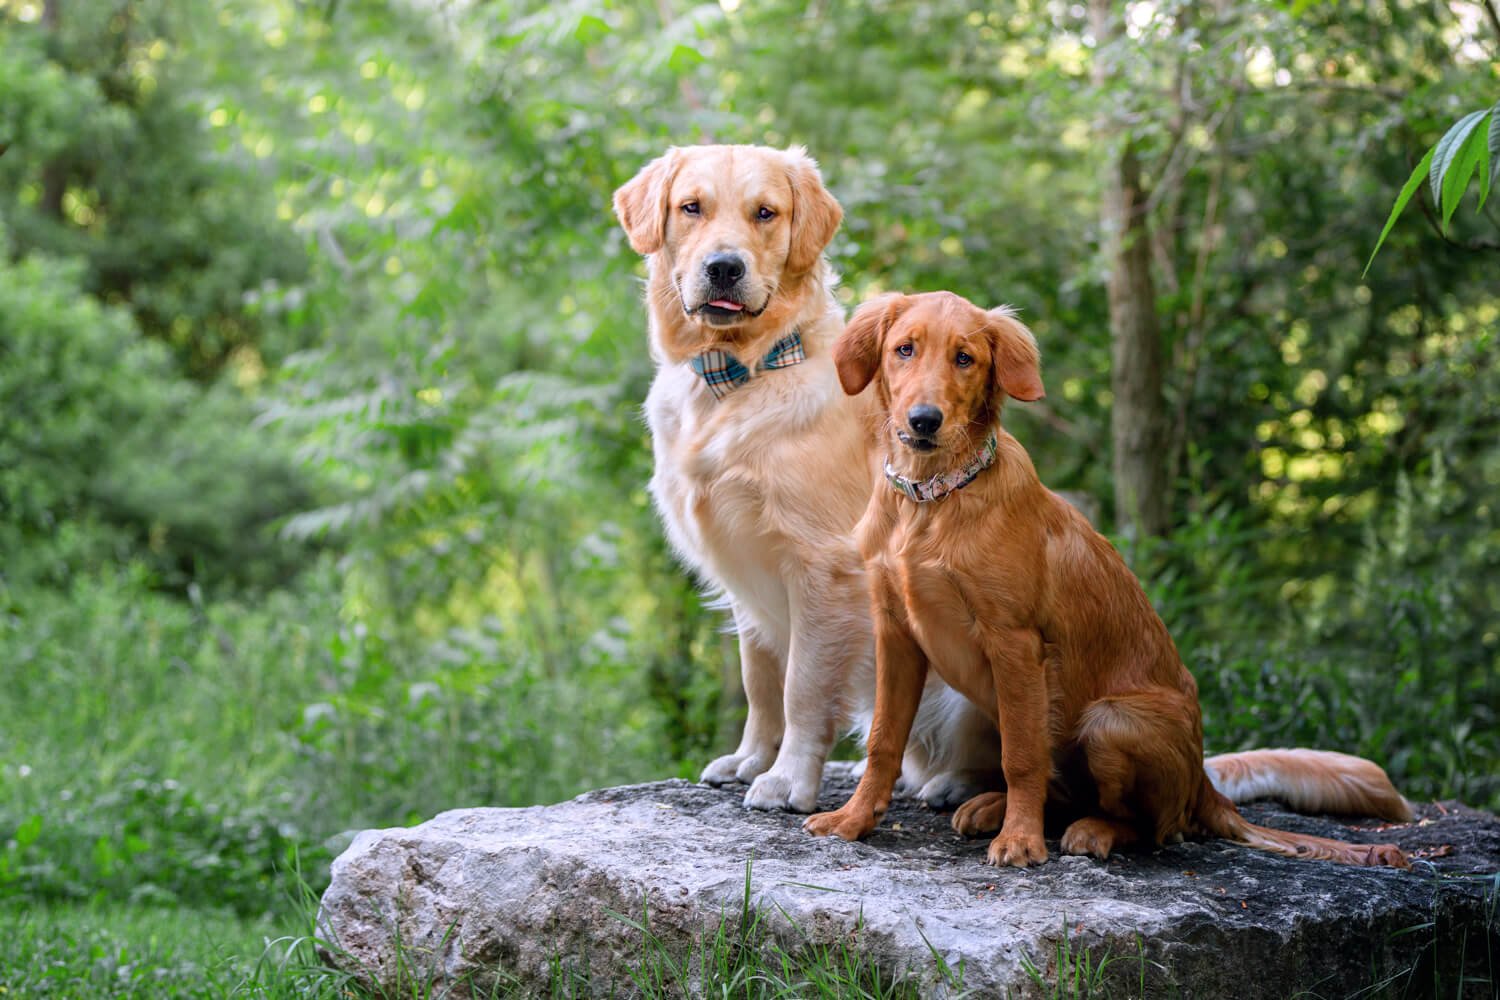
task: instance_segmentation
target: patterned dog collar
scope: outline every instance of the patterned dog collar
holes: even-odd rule
[[[722,350],[709,350],[690,359],[691,367],[704,381],[716,399],[722,399],[729,393],[751,380],[751,372],[730,352]],[[803,362],[806,358],[800,331],[795,329],[774,343],[757,365],[757,370],[786,368]]]
[[[996,433],[992,431],[980,452],[964,466],[959,469],[939,474],[924,480],[912,480],[895,472],[888,457],[884,466],[885,477],[893,488],[915,502],[928,502],[941,499],[971,483],[981,472],[992,464],[996,456],[998,444]]]

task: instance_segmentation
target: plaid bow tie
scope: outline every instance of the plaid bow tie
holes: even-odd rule
[[[725,395],[748,382],[753,374],[732,354],[723,350],[711,350],[691,358],[691,367],[702,378],[716,399],[723,399]],[[805,361],[805,354],[799,330],[795,330],[777,341],[757,365],[757,371],[790,367]]]

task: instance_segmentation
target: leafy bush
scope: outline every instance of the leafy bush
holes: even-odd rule
[[[88,789],[85,797],[73,793],[46,810],[22,818],[0,850],[0,898],[17,895],[34,900],[99,899],[160,905],[208,905],[254,914],[264,913],[278,898],[298,831],[271,815],[274,803],[206,803],[176,780],[153,777],[133,767],[106,788]],[[308,860],[327,862],[315,849]],[[0,829],[12,827],[0,813]]]
[[[81,292],[82,263],[32,255],[13,263],[0,259],[0,453],[0,550],[15,554],[0,571],[9,579],[62,583],[82,567],[141,559],[167,582],[178,585],[199,576],[262,584],[286,578],[307,552],[275,540],[270,530],[276,518],[313,500],[310,475],[294,466],[284,440],[272,431],[253,429],[251,404],[226,386],[207,391],[178,374],[166,348],[141,336],[128,312],[101,304]]]
[[[1209,750],[1302,745],[1361,754],[1382,763],[1409,798],[1454,797],[1492,809],[1500,808],[1500,780],[1493,763],[1500,759],[1500,645],[1490,615],[1496,557],[1487,546],[1455,543],[1454,519],[1486,519],[1486,512],[1457,506],[1438,454],[1419,488],[1404,475],[1367,525],[1364,543],[1351,572],[1330,578],[1290,581],[1251,574],[1243,554],[1253,544],[1282,545],[1270,532],[1245,533],[1225,508],[1191,522],[1169,545],[1136,551],[1149,567],[1147,584],[1199,686]]]
[[[544,663],[529,650],[528,641],[488,621],[429,640],[387,637],[365,620],[355,599],[340,601],[334,567],[324,564],[306,574],[300,590],[266,593],[247,605],[228,599],[188,602],[152,591],[146,570],[75,577],[64,592],[41,586],[0,588],[0,659],[14,670],[0,709],[0,897],[180,901],[262,913],[279,899],[278,875],[291,847],[299,848],[310,880],[321,888],[331,851],[349,828],[417,821],[459,805],[525,805],[564,797],[599,785],[681,772],[685,766],[659,737],[667,722],[645,694],[646,677],[630,658],[631,644],[600,634],[566,665]]]
[[[0,240],[15,256],[36,252],[81,261],[80,287],[100,300],[120,305],[147,336],[169,347],[175,367],[206,382],[234,360],[276,359],[298,345],[279,324],[266,323],[246,307],[246,294],[266,286],[295,284],[306,271],[305,257],[295,236],[277,219],[271,183],[251,156],[220,156],[196,98],[206,68],[183,52],[180,42],[199,15],[179,5],[149,0],[121,8],[99,0],[70,0],[55,32],[13,22],[15,4],[0,15],[7,22],[0,36],[0,142],[10,147],[0,162],[0,196],[6,204],[11,238]]]

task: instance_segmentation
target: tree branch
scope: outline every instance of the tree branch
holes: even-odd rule
[[[1498,9],[1494,0],[1480,0],[1480,4],[1482,8],[1487,15],[1493,28],[1498,36],[1500,36],[1500,9]]]
[[[1359,83],[1335,79],[1312,79],[1310,80],[1294,80],[1287,84],[1285,89],[1306,90],[1321,90],[1354,93],[1381,97],[1393,100],[1400,100],[1405,98],[1409,92],[1401,88]]]

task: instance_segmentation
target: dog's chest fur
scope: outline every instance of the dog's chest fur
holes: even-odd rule
[[[1032,626],[1046,577],[1036,551],[1041,539],[1029,532],[994,531],[995,519],[1006,515],[984,483],[977,484],[943,499],[918,505],[891,491],[878,499],[884,513],[865,522],[868,529],[860,545],[875,558],[872,564],[931,666],[945,681],[987,709],[995,703],[988,660],[995,637],[1012,628]]]
[[[650,489],[674,549],[705,582],[724,591],[769,634],[789,640],[791,613],[788,579],[831,547],[843,547],[856,565],[849,536],[868,490],[860,428],[853,403],[837,391],[832,363],[826,356],[814,356],[791,368],[757,373],[751,383],[715,400],[686,365],[665,365],[659,370],[646,402],[646,416],[652,434],[655,463]],[[808,490],[808,463],[827,468],[826,489]]]

